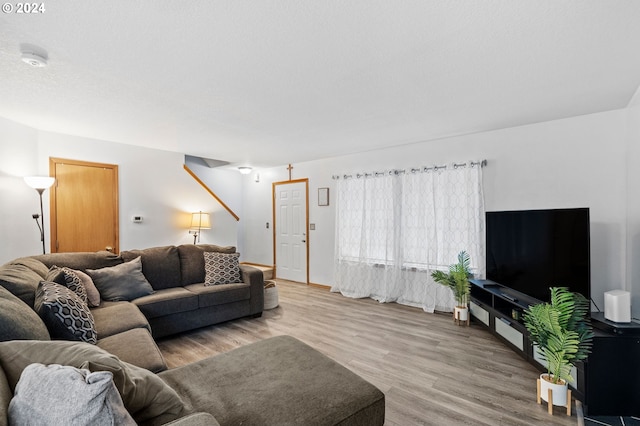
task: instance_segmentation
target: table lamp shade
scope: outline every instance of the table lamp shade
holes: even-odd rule
[[[192,214],[190,229],[192,230],[211,229],[210,213],[196,212]]]

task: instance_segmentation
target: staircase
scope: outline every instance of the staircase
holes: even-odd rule
[[[273,279],[273,268],[269,266],[252,264],[250,263],[243,263],[246,265],[259,269],[263,272],[264,280],[269,280]]]

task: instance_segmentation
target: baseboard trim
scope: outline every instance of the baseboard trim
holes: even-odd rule
[[[331,286],[327,285],[320,284],[314,283],[309,282],[307,285],[311,287],[314,287],[322,289],[329,290],[331,289]]]

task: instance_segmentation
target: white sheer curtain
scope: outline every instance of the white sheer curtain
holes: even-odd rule
[[[447,269],[448,265],[456,262],[458,253],[464,249],[471,255],[473,274],[484,277],[484,204],[482,186],[482,169],[480,163],[470,162],[466,165],[453,165],[444,167],[373,173],[337,179],[336,213],[335,284],[331,290],[353,298],[370,297],[381,302],[395,302],[423,308],[427,312],[453,310],[454,300],[451,291],[431,280],[431,272],[437,269]]]

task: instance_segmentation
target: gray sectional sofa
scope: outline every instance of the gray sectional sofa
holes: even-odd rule
[[[118,257],[108,252],[89,253],[59,253],[33,256],[48,267],[55,265],[69,267],[86,271],[121,264],[141,257],[143,274],[154,290],[153,294],[133,299],[131,302],[136,305],[148,320],[154,338],[159,338],[201,327],[247,316],[260,316],[263,309],[263,277],[261,271],[255,268],[240,264],[242,282],[211,286],[204,286],[205,276],[203,252],[215,252],[227,254],[235,253],[235,247],[222,247],[214,245],[182,245],[149,248],[141,250],[122,251]]]
[[[0,426],[8,423],[10,410],[18,411],[20,396],[27,392],[22,388],[14,395],[21,374],[31,372],[29,365],[62,365],[66,369],[79,369],[72,374],[109,371],[126,410],[135,422],[146,424],[214,425],[278,425],[293,424],[316,425],[378,425],[384,423],[384,394],[363,379],[296,339],[286,336],[275,337],[169,371],[154,339],[204,326],[247,316],[260,316],[263,308],[263,279],[261,271],[241,264],[240,282],[204,286],[206,253],[233,254],[236,248],[207,245],[182,245],[126,251],[116,255],[107,252],[46,254],[17,259],[0,267]],[[124,268],[135,268],[136,262],[140,263],[138,274],[144,288],[138,289],[133,273],[116,279],[119,291],[124,291],[128,300],[103,300],[90,310],[95,324],[96,344],[60,339],[42,319],[42,298],[46,296],[44,282],[59,276],[57,266],[85,272],[96,279]],[[27,413],[36,417],[39,411],[47,410],[46,403],[34,407],[27,403]],[[59,381],[47,382],[38,376],[36,382],[54,390]],[[101,287],[100,294],[111,294],[111,288]]]

